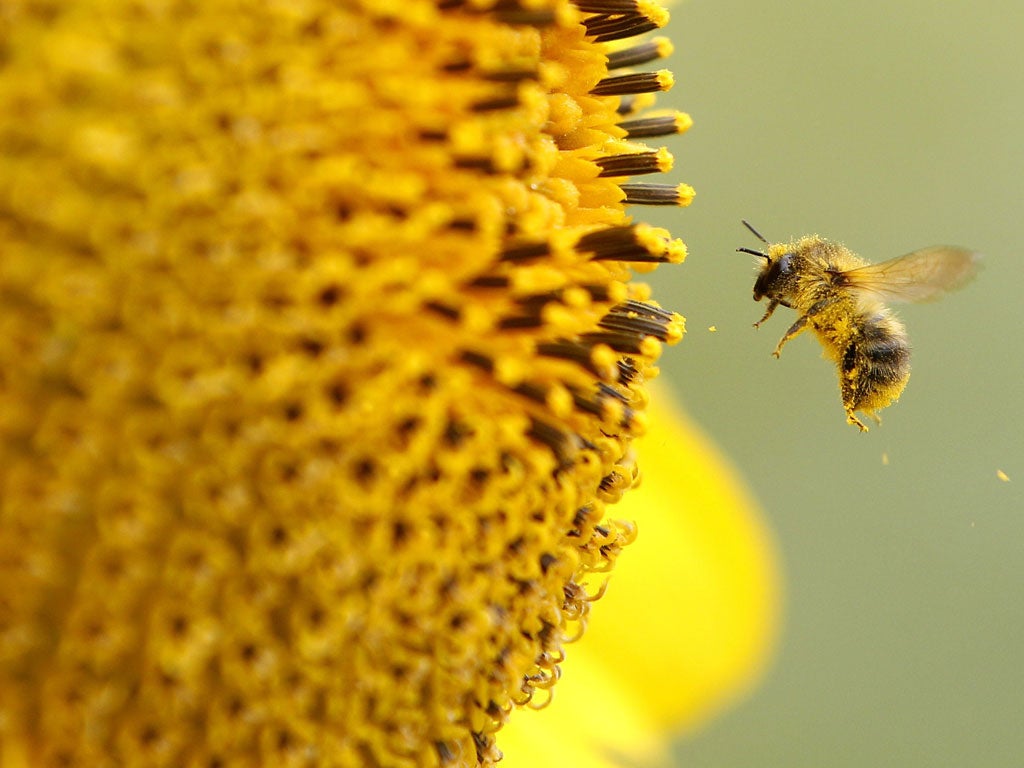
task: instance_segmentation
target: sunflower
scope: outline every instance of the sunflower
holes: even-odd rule
[[[0,37],[0,743],[4,761],[57,766],[336,766],[491,765],[501,757],[496,735],[517,708],[540,702],[557,681],[569,640],[579,635],[608,572],[636,535],[636,526],[606,513],[639,477],[632,443],[647,427],[647,384],[663,346],[683,337],[683,318],[659,306],[631,274],[684,260],[685,248],[664,230],[631,220],[628,205],[687,205],[690,187],[630,180],[671,169],[672,157],[637,140],[686,130],[685,114],[648,112],[655,94],[673,83],[667,70],[633,70],[668,55],[668,41],[631,39],[666,23],[665,11],[643,0],[228,1],[44,0],[4,4]]]

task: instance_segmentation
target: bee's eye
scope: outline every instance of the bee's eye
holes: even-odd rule
[[[780,274],[788,274],[791,270],[791,258],[794,254],[788,253],[782,255],[777,263],[777,269]]]

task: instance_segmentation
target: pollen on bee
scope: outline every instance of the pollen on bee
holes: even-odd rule
[[[1011,482],[1009,477],[1002,469],[996,469],[996,477],[1003,482]]]

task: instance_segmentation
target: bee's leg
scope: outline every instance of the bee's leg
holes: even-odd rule
[[[778,344],[774,352],[772,353],[774,357],[779,358],[781,353],[781,349],[788,340],[798,335],[805,330],[808,318],[805,314],[799,318],[787,331]]]
[[[865,432],[869,431],[867,426],[857,418],[852,410],[847,410],[846,412],[847,420],[846,418],[847,423],[858,427],[861,432]]]
[[[754,328],[759,328],[773,313],[780,303],[778,299],[771,299],[768,304],[766,311],[762,318],[753,325]]]
[[[839,381],[841,395],[847,418],[847,423],[858,427],[861,432],[868,432],[868,427],[855,416],[855,412],[863,402],[863,373],[866,362],[862,357],[858,345],[850,344],[844,352],[839,365]],[[877,418],[871,410],[864,410],[865,414],[878,422]]]

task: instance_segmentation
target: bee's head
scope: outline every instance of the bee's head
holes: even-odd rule
[[[764,260],[753,289],[753,297],[755,301],[759,301],[765,296],[777,297],[788,291],[789,278],[792,273],[792,259],[794,254],[782,245],[772,245],[747,222],[743,221],[744,225],[768,247],[767,252],[741,247],[737,251],[750,254]]]
[[[776,295],[782,293],[792,272],[791,267],[792,253],[773,254],[770,249],[769,254],[757,254],[764,258],[765,262],[756,279],[753,290],[753,297],[755,301],[759,301],[766,295]]]

